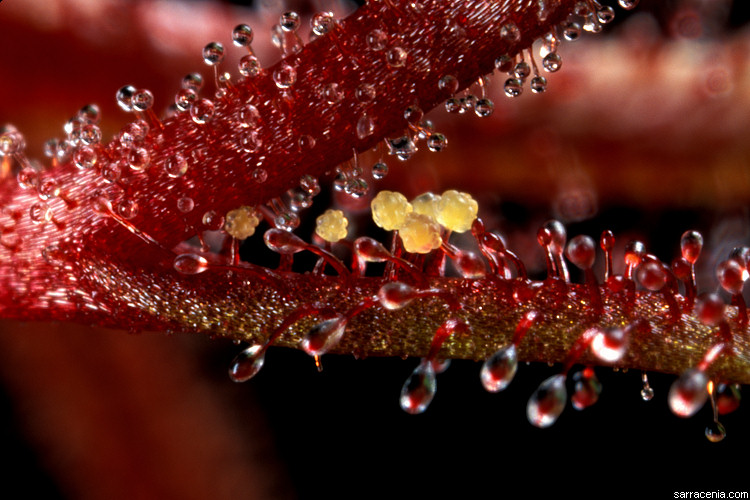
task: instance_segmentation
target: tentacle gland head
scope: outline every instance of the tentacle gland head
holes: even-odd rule
[[[246,24],[235,27],[231,39],[243,54],[235,77],[223,70],[226,48],[216,41],[205,46],[202,55],[212,76],[186,75],[166,117],[156,116],[152,92],[127,85],[116,91],[117,103],[134,117],[109,143],[102,142],[98,109],[87,105],[65,126],[65,139],[50,141],[45,149],[52,165],[44,169],[26,156],[23,136],[11,126],[0,130],[2,299],[0,314],[8,318],[59,319],[154,330],[186,330],[233,338],[250,344],[233,361],[229,374],[236,382],[250,379],[262,369],[270,345],[298,347],[314,357],[319,367],[326,353],[350,353],[359,356],[414,356],[422,359],[401,390],[401,406],[409,413],[425,412],[435,395],[437,378],[450,357],[483,361],[480,379],[487,391],[500,392],[512,383],[520,360],[562,364],[561,372],[543,381],[526,406],[529,422],[540,427],[552,425],[565,408],[569,384],[575,409],[594,405],[601,389],[593,367],[606,366],[678,374],[668,398],[674,413],[689,417],[709,398],[719,413],[737,406],[733,384],[750,382],[750,350],[742,288],[748,276],[748,251],[735,250],[719,265],[717,278],[733,303],[727,306],[715,295],[701,295],[694,268],[704,245],[700,234],[690,230],[676,243],[681,255],[669,266],[650,253],[642,242],[616,242],[617,234],[568,235],[565,226],[555,219],[540,225],[536,235],[548,272],[537,280],[530,279],[526,264],[493,225],[478,218],[489,212],[469,193],[454,189],[411,195],[394,190],[373,191],[375,183],[391,169],[386,160],[407,161],[424,145],[432,153],[447,150],[448,140],[423,113],[443,102],[448,113],[493,114],[487,73],[500,71],[503,93],[510,97],[548,89],[530,45],[542,38],[541,70],[553,74],[563,66],[557,46],[611,21],[612,9],[595,1],[538,2],[519,10],[520,2],[460,2],[424,10],[420,3],[388,1],[369,3],[346,20],[325,13],[313,17],[311,43],[301,41],[299,15],[285,13],[273,34],[284,59],[265,68],[252,50],[253,32]],[[331,185],[338,204],[309,218],[305,212],[325,187]],[[597,236],[606,264],[604,274],[597,273]],[[578,282],[571,278],[568,262],[586,275]],[[383,242],[365,233],[367,227],[377,227]],[[644,375],[643,398],[653,396]],[[307,219],[315,220],[314,230],[304,234]],[[720,435],[717,419],[710,440]],[[443,58],[447,49],[461,57]],[[474,12],[469,17],[447,10]],[[568,377],[578,364],[585,369]]]

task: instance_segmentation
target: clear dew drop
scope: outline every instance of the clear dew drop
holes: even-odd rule
[[[417,147],[411,137],[406,135],[392,139],[387,139],[387,143],[389,150],[389,154],[396,155],[399,160],[405,161],[409,159],[413,154],[417,152]]]
[[[259,126],[261,122],[261,116],[259,111],[255,105],[251,104],[247,104],[240,109],[238,116],[240,126],[247,128],[255,128]]]
[[[587,368],[582,371],[577,373],[573,376],[574,384],[574,391],[571,397],[572,406],[577,410],[582,410],[591,406],[597,402],[602,390],[602,386],[594,371],[590,368]]]
[[[154,98],[153,94],[149,90],[145,89],[139,89],[132,97],[132,106],[135,111],[143,112],[149,109],[153,106]]]
[[[209,230],[218,231],[223,227],[224,223],[224,217],[218,213],[214,210],[209,210],[203,214],[202,221],[203,225]]]
[[[142,120],[138,120],[124,126],[119,135],[119,141],[124,146],[130,147],[144,140],[149,130],[148,124]]]
[[[215,106],[212,101],[202,98],[193,103],[190,108],[190,114],[192,119],[196,124],[203,125],[213,118]]]
[[[685,371],[671,386],[668,396],[669,405],[672,412],[678,416],[686,418],[695,414],[705,403],[708,397],[708,392],[706,387],[708,379],[705,373],[697,369],[693,368]]]
[[[239,24],[233,29],[232,34],[232,40],[234,45],[238,47],[247,47],[251,45],[253,41],[254,35],[252,28],[246,24]]]
[[[379,180],[384,179],[387,175],[389,170],[388,165],[381,161],[379,161],[372,166],[372,175],[374,179]]]
[[[245,382],[255,376],[262,369],[264,362],[265,351],[262,344],[256,344],[241,351],[233,360],[229,369],[229,376],[231,380],[238,383]]]
[[[310,150],[314,148],[316,144],[315,138],[307,134],[302,134],[298,139],[298,144],[300,151],[305,152]]]
[[[515,344],[508,344],[498,350],[484,362],[480,374],[481,383],[488,392],[498,392],[504,390],[511,382],[515,376],[518,367],[517,350]]]
[[[118,203],[116,209],[118,214],[124,219],[129,220],[134,218],[138,213],[139,207],[137,202],[129,198],[125,198]]]
[[[556,72],[561,68],[562,64],[562,59],[559,54],[555,52],[551,52],[544,57],[542,61],[543,68],[548,72],[552,73]]]
[[[477,116],[484,118],[491,116],[494,111],[494,103],[490,99],[486,98],[478,99],[474,107],[474,111]],[[533,80],[532,83],[533,86]]]
[[[252,178],[256,183],[261,184],[267,181],[268,175],[267,171],[264,169],[259,167],[259,168],[254,169],[251,175]]]
[[[276,216],[274,220],[274,224],[278,229],[286,231],[291,231],[299,227],[301,220],[298,214],[291,212],[286,211],[280,213]]]
[[[517,25],[511,22],[504,25],[500,28],[500,35],[506,42],[514,44],[520,42],[521,38],[521,32]]]
[[[451,98],[446,100],[445,105],[446,111],[449,113],[458,113],[462,112],[463,108],[460,100],[456,98]]]
[[[317,36],[322,36],[329,32],[334,28],[335,24],[335,20],[334,16],[332,12],[321,12],[314,14],[310,22],[313,33]]]
[[[615,17],[615,13],[614,9],[610,6],[604,6],[597,10],[597,20],[602,24],[607,24],[613,21]]]
[[[116,93],[116,100],[120,108],[127,112],[133,111],[132,102],[132,98],[136,91],[136,88],[130,85],[127,85],[120,88]]]
[[[33,189],[37,185],[39,181],[39,177],[37,172],[33,169],[28,167],[21,170],[17,175],[17,180],[20,187],[24,189]]]
[[[308,208],[312,205],[312,199],[301,187],[297,187],[291,189],[287,191],[287,195],[289,198],[289,206],[294,212],[298,212]]]
[[[53,179],[48,178],[43,180],[39,183],[38,190],[38,194],[39,198],[43,200],[47,200],[54,197],[57,197],[60,193],[61,188],[57,181]]]
[[[208,262],[204,257],[194,254],[182,254],[177,256],[176,256],[173,262],[173,266],[176,271],[182,274],[191,275],[199,274],[207,270],[209,266]]]
[[[345,331],[347,322],[345,316],[338,314],[335,316],[318,323],[310,329],[301,342],[301,346],[305,352],[312,356],[319,356],[324,354],[337,345],[341,339]]]
[[[183,196],[177,200],[177,209],[183,213],[187,213],[191,212],[194,208],[194,200],[189,197]]]
[[[82,127],[80,133],[80,139],[83,144],[88,145],[93,145],[99,143],[101,139],[102,135],[101,131],[97,125],[91,124],[87,124]]]
[[[654,392],[653,388],[649,386],[650,387],[643,387],[640,393],[641,397],[644,401],[649,401],[653,399],[655,393]]]
[[[388,65],[395,68],[404,66],[408,57],[407,51],[401,47],[397,46],[393,47],[386,52],[386,61]]]
[[[127,158],[127,162],[131,169],[137,172],[141,172],[145,170],[148,166],[150,161],[150,156],[148,152],[145,148],[133,147],[128,153]]]
[[[273,72],[273,78],[274,82],[279,89],[287,89],[295,84],[297,76],[295,68],[286,62],[282,62]]]
[[[281,14],[279,24],[283,30],[289,32],[296,31],[299,29],[301,21],[299,16],[296,12],[292,11],[288,11]]]
[[[504,86],[504,90],[505,94],[509,97],[516,97],[520,96],[523,90],[523,82],[516,78],[510,78],[505,81]]]
[[[356,125],[356,130],[357,136],[361,141],[371,136],[374,132],[375,128],[374,120],[370,116],[365,113],[363,113],[359,118]]]
[[[126,162],[122,161],[105,164],[102,168],[101,175],[104,180],[109,183],[115,183],[121,178],[124,166],[126,166]]]
[[[187,172],[188,168],[188,163],[184,156],[180,153],[176,153],[176,154],[169,156],[164,163],[164,167],[165,171],[169,177],[176,178],[183,176]]]
[[[355,93],[355,97],[359,102],[363,103],[367,103],[371,102],[375,99],[376,95],[376,91],[375,87],[371,84],[367,83],[362,83],[356,88]]]
[[[444,134],[436,132],[436,133],[431,133],[427,140],[427,145],[429,150],[433,152],[439,152],[446,148],[448,142],[447,138]]]
[[[416,414],[423,413],[427,408],[433,399],[436,392],[436,376],[432,363],[423,361],[413,372],[402,387],[399,400],[401,408],[406,412],[410,414]]]
[[[599,22],[594,14],[589,14],[585,19],[583,27],[584,31],[596,34],[601,32],[603,28]]]
[[[547,87],[547,81],[545,77],[541,76],[536,76],[531,79],[530,86],[533,93],[542,93],[546,91]]]
[[[101,115],[100,108],[95,104],[89,104],[82,107],[78,112],[76,116],[81,123],[91,125],[95,125],[100,123],[101,119]]]
[[[527,406],[527,417],[530,423],[535,426],[541,428],[545,428],[554,424],[565,407],[567,396],[565,385],[565,375],[557,374],[547,379],[538,387],[529,400]]]
[[[73,159],[76,166],[77,167],[84,170],[93,168],[96,163],[98,158],[96,151],[92,148],[88,146],[84,146],[76,150],[73,156]]]
[[[578,40],[582,34],[582,30],[579,24],[574,22],[568,22],[562,25],[562,30],[563,38],[570,42]]]
[[[317,196],[321,190],[319,182],[317,178],[309,174],[304,174],[300,179],[300,187],[304,190],[311,196]]]
[[[386,33],[379,29],[374,29],[367,34],[366,38],[366,42],[369,48],[374,51],[380,51],[384,49],[387,45],[387,37]]]
[[[45,157],[49,158],[53,158],[57,157],[57,155],[60,143],[58,139],[54,138],[46,141],[43,146],[43,152]],[[1,145],[0,149],[2,149]]]
[[[261,73],[262,69],[260,62],[256,56],[249,54],[241,58],[238,64],[238,70],[242,76],[250,78],[258,76]]]
[[[513,69],[512,74],[514,77],[520,80],[523,80],[528,77],[531,73],[531,68],[529,64],[524,61],[519,61]]]
[[[715,443],[722,441],[726,436],[726,431],[724,425],[717,421],[712,421],[705,429],[704,433],[706,437],[710,442]]]
[[[443,92],[449,95],[453,95],[457,92],[459,87],[459,83],[456,77],[452,75],[443,75],[438,82],[438,88]]]
[[[467,94],[460,99],[462,106],[460,113],[464,113],[465,112],[474,110],[477,100],[478,100],[476,96],[472,94]]]
[[[191,90],[197,93],[202,89],[203,85],[203,78],[200,74],[196,73],[189,73],[182,79],[181,86],[184,89]]]
[[[222,44],[217,42],[209,42],[203,49],[202,54],[205,64],[212,66],[217,65],[224,60],[224,48]]]
[[[369,189],[369,186],[365,179],[359,177],[351,179],[347,182],[344,188],[344,192],[356,199],[364,197],[367,193]]]

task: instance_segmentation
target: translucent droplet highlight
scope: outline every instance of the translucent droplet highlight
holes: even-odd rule
[[[308,354],[312,356],[319,356],[327,352],[338,344],[345,332],[347,321],[343,315],[339,314],[333,317],[320,322],[311,328],[305,336],[301,343],[302,349]]]
[[[480,377],[483,387],[490,392],[498,392],[504,390],[511,382],[515,376],[518,367],[517,350],[515,344],[509,344],[498,350],[484,362],[480,373]]]
[[[416,414],[423,413],[427,408],[433,399],[436,392],[436,376],[432,363],[422,361],[405,382],[401,390],[399,402],[402,409],[409,414]]]
[[[565,407],[567,396],[565,385],[565,376],[561,374],[557,374],[547,379],[538,387],[529,400],[527,406],[527,417],[530,423],[535,426],[541,428],[545,428],[554,424]]]
[[[671,411],[678,416],[685,418],[692,416],[704,405],[708,397],[708,393],[707,388],[708,378],[703,371],[694,368],[685,371],[672,385],[669,390],[668,400]]]
[[[191,275],[199,274],[207,270],[209,266],[208,262],[204,257],[194,254],[183,254],[176,256],[173,262],[173,266],[175,270],[182,274]]]
[[[232,381],[239,383],[244,382],[254,377],[263,367],[265,351],[262,344],[257,344],[247,348],[238,354],[233,360],[229,370],[229,376]]]

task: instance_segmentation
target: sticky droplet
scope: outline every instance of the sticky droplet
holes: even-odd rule
[[[305,336],[301,343],[302,349],[311,356],[321,356],[337,345],[341,339],[345,331],[347,322],[345,316],[338,314],[333,317],[320,322],[311,328]]]
[[[232,34],[232,40],[234,45],[240,47],[246,47],[250,46],[253,41],[254,35],[252,28],[246,24],[239,24],[233,29]]]
[[[203,49],[202,53],[204,62],[208,65],[214,66],[220,63],[224,58],[224,49],[223,45],[217,42],[209,42]]]
[[[385,309],[392,310],[398,310],[406,306],[414,300],[418,295],[414,288],[402,282],[393,282],[384,284],[378,291],[377,296],[380,303]]]
[[[177,202],[177,209],[183,213],[187,213],[191,212],[194,208],[194,199],[185,196],[178,199]]]
[[[295,68],[286,62],[282,62],[275,70],[273,74],[273,78],[274,82],[279,89],[287,89],[293,85],[296,81],[297,76]]]
[[[498,392],[504,390],[511,382],[515,376],[518,367],[517,354],[517,350],[514,344],[510,344],[503,347],[498,350],[484,362],[481,370],[480,377],[483,387],[489,392]]]
[[[708,392],[706,387],[709,379],[703,371],[693,368],[685,371],[672,385],[669,392],[668,400],[671,411],[678,416],[685,418],[692,416],[704,405],[708,397]]]
[[[614,363],[622,359],[627,350],[629,339],[625,329],[619,328],[603,328],[595,327],[597,331],[591,342],[591,350],[594,355],[602,361],[608,363]]]
[[[192,120],[196,123],[201,125],[206,123],[213,118],[215,106],[214,106],[213,102],[204,98],[194,102],[190,108],[190,113]]]
[[[597,402],[602,390],[602,386],[595,373],[592,368],[587,368],[582,371],[575,374],[573,377],[575,384],[573,393],[571,397],[571,403],[576,410],[582,410],[593,405]]]
[[[408,413],[413,414],[423,413],[427,408],[433,399],[436,392],[436,378],[434,368],[432,363],[423,361],[413,372],[403,385],[399,399],[401,408]]]
[[[194,254],[183,254],[176,256],[173,262],[173,266],[175,270],[182,274],[191,275],[199,274],[207,270],[209,266],[208,262],[204,257]]]
[[[363,140],[370,136],[374,133],[375,127],[374,120],[367,114],[363,113],[358,120],[356,125],[356,129],[357,137],[361,140]]]
[[[565,376],[561,374],[557,374],[547,379],[538,387],[529,400],[527,406],[527,417],[530,423],[535,426],[541,428],[545,428],[554,424],[565,407],[567,396],[565,385]]]
[[[397,46],[393,47],[386,52],[386,61],[389,66],[394,67],[403,67],[405,64],[408,57],[408,53],[401,47]]]
[[[265,353],[262,344],[255,344],[240,352],[233,360],[229,370],[229,376],[232,381],[239,383],[244,382],[254,377],[260,371],[263,366]]]
[[[446,94],[451,95],[455,94],[458,90],[459,86],[459,83],[456,77],[452,75],[446,75],[441,77],[438,83],[438,88]]]
[[[183,155],[179,153],[176,153],[165,160],[164,167],[165,171],[169,177],[176,178],[183,176],[188,170],[188,165],[187,161]]]

